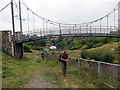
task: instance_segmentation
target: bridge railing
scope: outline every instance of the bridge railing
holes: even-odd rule
[[[117,32],[117,29],[115,27],[109,26],[111,27],[100,27],[102,28],[98,27],[75,27],[77,28],[69,27],[62,27],[61,30],[61,34],[79,34],[77,33],[81,34],[84,33],[82,34],[87,33],[102,33],[100,34],[104,33],[102,34],[107,33],[113,33]],[[54,28],[46,28],[43,30],[44,29],[33,30],[27,31],[22,33],[29,35],[29,36],[34,35],[41,36],[53,34],[51,35],[59,35],[60,33],[60,31],[58,27]]]
[[[39,29],[27,31],[23,32],[23,33],[22,37],[18,37],[21,36],[19,33],[15,35],[17,35],[16,41],[22,41],[20,42],[25,41],[23,42],[30,40],[28,41],[32,40],[35,40],[43,38],[57,37],[62,36],[64,37],[69,36],[82,36],[80,37],[85,36],[89,37],[92,36],[109,36],[116,37],[120,37],[120,34],[119,36],[117,28],[110,26],[112,27],[106,27],[108,28],[104,27],[100,27],[102,28],[96,27],[91,27],[85,28],[87,27],[78,27],[74,28],[72,27],[63,27],[61,28],[61,32],[60,34],[60,29],[58,27],[54,28],[46,28],[43,30],[44,29]]]

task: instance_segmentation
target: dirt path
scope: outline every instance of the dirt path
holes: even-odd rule
[[[55,85],[51,84],[53,83],[47,82],[45,81],[45,77],[43,75],[43,71],[40,70],[36,72],[33,77],[24,87],[27,88],[55,88]]]

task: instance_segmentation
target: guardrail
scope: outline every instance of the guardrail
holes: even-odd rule
[[[83,65],[81,63],[82,61],[86,61],[87,64],[89,64],[89,67],[94,68],[97,70],[98,74],[98,75],[103,72],[105,72],[116,78],[119,82],[120,80],[120,65],[116,64],[108,63],[99,61],[95,61],[91,60],[83,59],[73,57],[69,57],[69,59],[79,60],[77,61],[78,63],[78,70],[80,70],[80,65]],[[91,62],[93,63],[90,63]],[[93,64],[95,65],[92,65]]]

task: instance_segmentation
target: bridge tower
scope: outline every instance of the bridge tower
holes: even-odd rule
[[[12,41],[13,45],[13,56],[17,58],[23,58],[23,43],[16,43],[16,40],[19,40],[17,39],[22,40],[22,26],[21,13],[21,9],[20,0],[19,1],[19,13],[20,21],[19,19],[20,23],[20,32],[15,32],[15,28],[14,17],[14,11],[13,4],[13,0],[11,0],[11,9],[12,17],[12,21],[13,35]]]

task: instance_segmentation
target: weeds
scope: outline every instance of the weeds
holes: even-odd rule
[[[74,62],[69,63],[70,66],[67,67],[67,76],[65,77],[63,76],[61,68],[61,64],[58,60],[58,58],[46,58],[43,60],[38,56],[35,55],[36,51],[31,52],[33,53],[25,53],[25,58],[21,60],[22,59],[16,59],[4,53],[3,54],[3,72],[6,72],[2,75],[6,76],[3,79],[3,88],[19,88],[24,86],[32,77],[37,70],[42,70],[44,77],[45,75],[45,80],[48,82],[50,82],[56,86],[56,87],[61,88],[106,88],[106,86],[102,84],[101,83],[96,81],[97,80],[96,76],[97,77],[95,72],[90,70],[89,68],[83,67],[80,68],[80,72],[78,72],[78,67],[77,69],[76,61]],[[95,74],[92,73],[94,72]],[[27,88],[26,86],[25,88]]]
[[[114,61],[115,57],[113,53],[108,51],[98,50],[92,50],[88,51],[85,51],[81,52],[82,59],[83,58],[88,58],[93,59],[98,61],[109,62],[110,62],[110,63]]]

